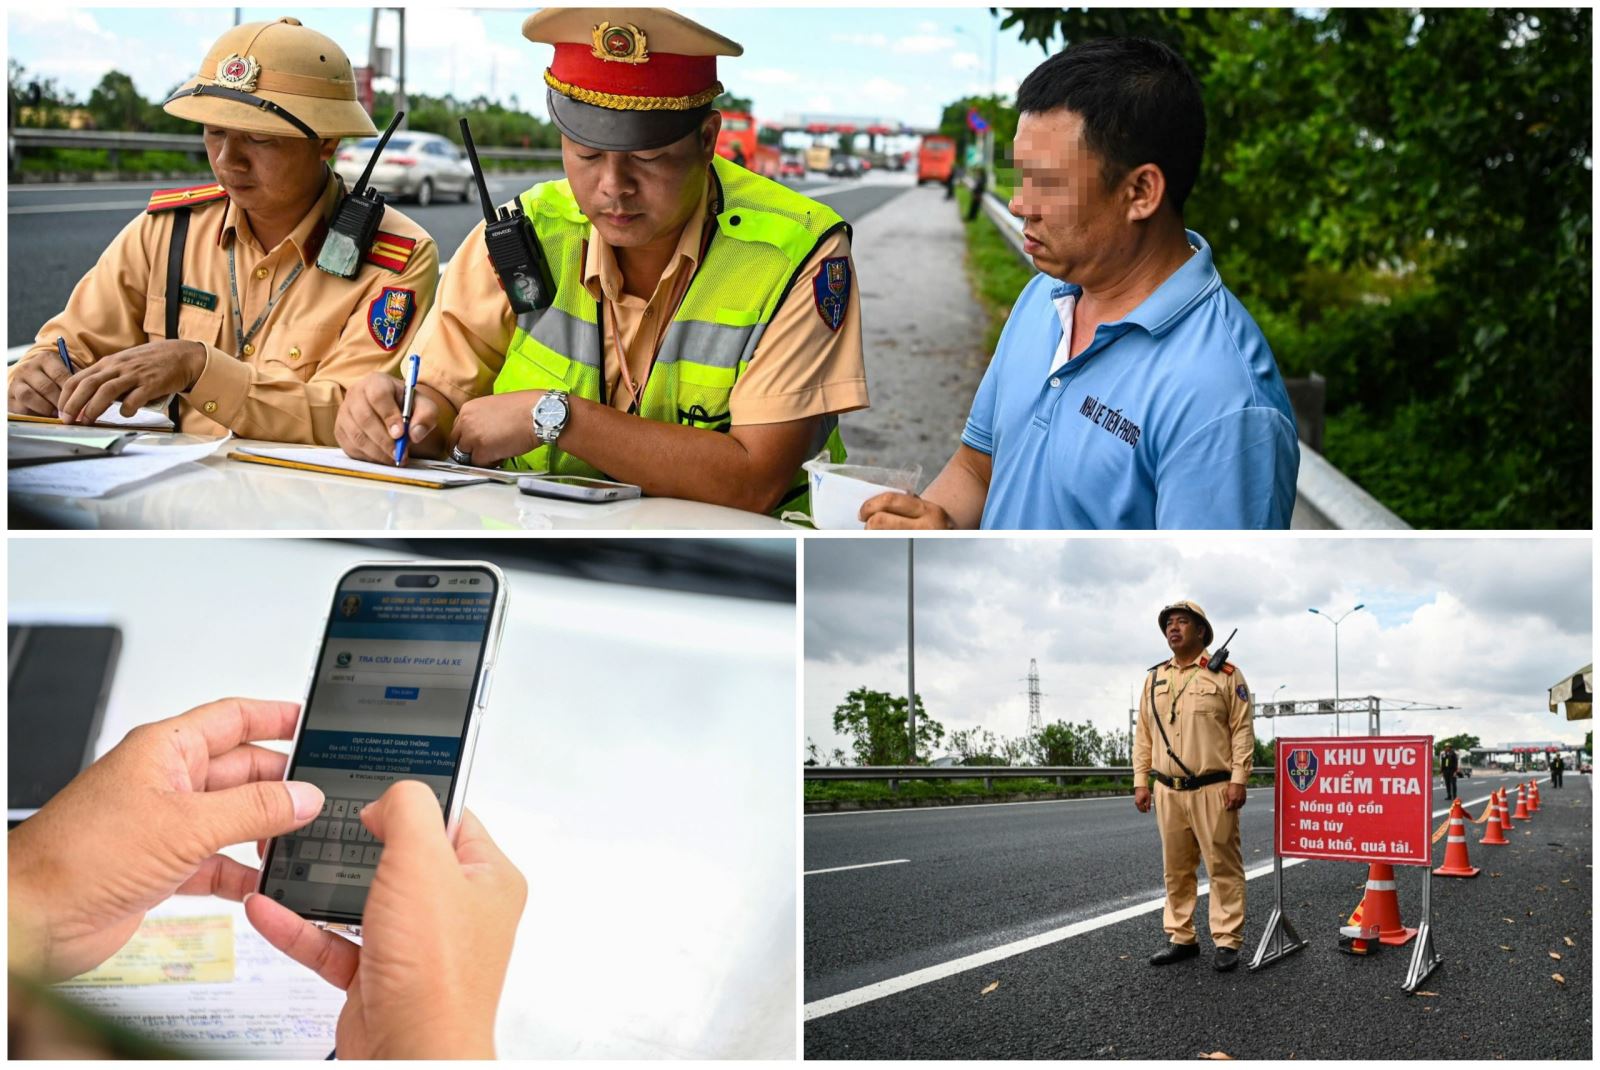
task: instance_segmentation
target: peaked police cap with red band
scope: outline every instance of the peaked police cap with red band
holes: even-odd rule
[[[695,131],[724,87],[717,79],[716,57],[742,55],[742,46],[672,11],[654,8],[546,8],[525,19],[522,30],[528,40],[554,45],[555,55],[545,74],[550,115],[563,134],[584,146],[605,151],[644,151],[669,145]]]

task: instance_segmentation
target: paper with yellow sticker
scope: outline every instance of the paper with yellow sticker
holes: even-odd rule
[[[127,945],[98,967],[73,979],[70,984],[105,986],[230,982],[234,979],[235,963],[233,920],[228,914],[199,916],[147,917]]]

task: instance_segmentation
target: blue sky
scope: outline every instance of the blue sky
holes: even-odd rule
[[[685,7],[678,10],[745,45],[744,57],[723,61],[719,74],[731,91],[753,99],[758,117],[770,120],[811,112],[893,119],[921,127],[935,125],[944,104],[966,95],[989,91],[992,18],[985,7],[865,9],[745,6],[734,8]],[[8,55],[36,74],[54,77],[83,98],[109,69],[126,71],[144,96],[154,99],[195,72],[209,44],[232,24],[234,8],[218,6],[143,8],[41,6],[8,14]],[[542,73],[551,52],[520,37],[520,22],[534,7],[429,7],[408,10],[408,87],[414,91],[472,97],[482,93],[509,103],[514,94],[526,110],[544,115]],[[245,22],[290,15],[338,40],[358,66],[366,61],[370,7],[290,8],[243,7]],[[1036,46],[1023,46],[1013,29],[996,37],[993,85],[1008,95],[1045,54]],[[379,44],[393,43],[395,17],[386,14]]]

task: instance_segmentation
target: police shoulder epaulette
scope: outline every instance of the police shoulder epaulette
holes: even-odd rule
[[[193,187],[158,190],[151,195],[147,208],[147,213],[153,213],[174,208],[192,206],[226,198],[227,194],[223,187],[217,182]]]
[[[1224,664],[1221,671],[1228,675],[1232,675],[1236,671],[1234,666],[1231,662]]]
[[[398,273],[405,270],[417,244],[417,239],[403,237],[379,230],[364,257],[365,261]]]

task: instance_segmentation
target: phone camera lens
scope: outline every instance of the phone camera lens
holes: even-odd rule
[[[438,576],[429,576],[427,579],[428,586],[433,587],[438,585],[439,580]]]

